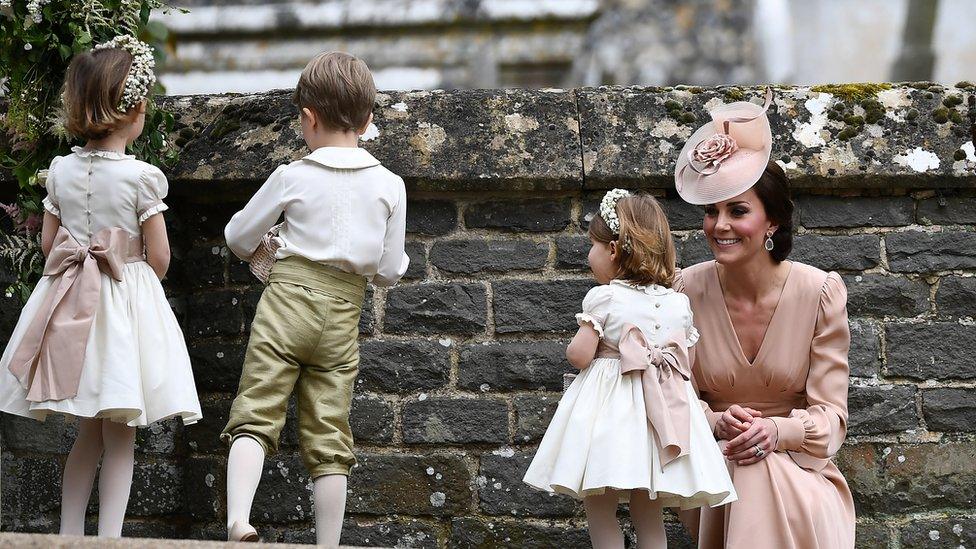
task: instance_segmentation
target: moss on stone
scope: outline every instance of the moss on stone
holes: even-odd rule
[[[943,99],[942,104],[947,107],[951,108],[961,104],[963,101],[962,97],[958,95],[948,95]]]
[[[694,123],[698,118],[691,112],[687,112],[681,115],[680,120],[682,123],[689,124]]]
[[[850,101],[857,102],[874,96],[881,91],[891,89],[891,84],[885,83],[851,83],[849,84],[829,84],[819,85],[811,87],[811,91],[822,93],[829,93],[845,101]]]
[[[935,109],[932,113],[933,119],[936,122],[941,124],[949,121],[949,110],[943,107]]]
[[[212,137],[215,139],[219,139],[231,132],[238,130],[241,126],[240,120],[235,118],[231,119],[223,119],[217,123],[211,133]]]
[[[905,118],[908,120],[913,120],[917,118],[919,114],[918,110],[914,108],[912,108],[907,111]]]
[[[969,89],[976,88],[976,84],[971,83],[973,82],[965,81],[961,81],[959,82],[954,86],[960,89]]]
[[[954,152],[953,157],[954,161],[961,161],[966,160],[967,156],[966,152],[961,149],[959,149]]]
[[[859,128],[849,126],[845,128],[838,134],[838,138],[843,141],[846,141],[856,136],[859,132]]]
[[[723,91],[725,98],[733,102],[738,101],[743,101],[745,98],[745,94],[742,89],[737,87],[731,88],[724,88]]]

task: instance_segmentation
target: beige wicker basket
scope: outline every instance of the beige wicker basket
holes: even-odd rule
[[[280,247],[281,243],[277,239],[282,223],[274,226],[266,233],[258,247],[253,254],[250,260],[249,266],[250,270],[263,284],[267,284],[272,269],[276,261],[276,252]]]

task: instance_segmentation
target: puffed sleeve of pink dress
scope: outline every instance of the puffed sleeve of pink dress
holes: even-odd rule
[[[710,424],[731,405],[738,404],[759,410],[776,423],[778,434],[777,451],[753,465],[728,464],[739,500],[726,506],[702,509],[699,528],[699,546],[704,548],[797,549],[846,549],[854,547],[855,513],[851,491],[836,465],[831,460],[845,440],[847,423],[848,357],[850,342],[846,303],[848,291],[839,275],[794,262],[756,357],[751,361],[743,354],[728,313],[714,260],[681,270],[674,288],[688,295],[701,338],[697,347],[692,375]]]

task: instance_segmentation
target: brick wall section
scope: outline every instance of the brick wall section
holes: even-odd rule
[[[569,499],[535,492],[520,481],[560,397],[564,346],[575,329],[573,317],[592,282],[586,269],[585,213],[593,209],[602,191],[575,190],[509,192],[465,190],[410,192],[407,248],[413,262],[405,280],[394,288],[369,290],[360,327],[362,362],[352,416],[360,463],[351,476],[344,544],[421,547],[576,547],[588,544],[581,507]],[[799,190],[794,259],[841,272],[848,285],[853,344],[851,352],[850,435],[837,460],[856,496],[859,547],[952,547],[976,545],[976,349],[976,214],[976,192],[918,183],[876,191],[850,187],[815,193]],[[222,226],[240,204],[240,194],[207,193],[172,197],[168,217],[175,258],[167,286],[188,341],[206,419],[187,428],[168,421],[139,432],[136,471],[125,535],[220,539],[224,535],[226,450],[217,440],[238,382],[249,323],[262,290],[222,243]],[[57,530],[61,466],[75,434],[73,424],[55,419],[43,425],[7,416],[3,418],[3,529],[46,532]],[[282,453],[269,459],[254,507],[254,522],[269,541],[313,542],[309,480],[297,455],[297,434],[291,417],[282,436]],[[671,220],[683,266],[711,258],[700,229],[701,212],[658,188]],[[16,307],[7,299],[0,315],[5,335],[15,322]],[[669,524],[672,547],[690,547],[678,524]]]

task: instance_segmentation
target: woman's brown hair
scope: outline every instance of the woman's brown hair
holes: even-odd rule
[[[593,240],[606,244],[616,241],[618,271],[617,277],[635,284],[646,285],[655,284],[670,288],[674,277],[676,262],[676,253],[667,218],[657,200],[651,196],[644,193],[623,198],[617,202],[616,211],[620,226],[619,235],[615,235],[600,215],[596,213],[589,224],[588,233]]]
[[[771,237],[774,245],[770,255],[775,262],[781,262],[788,257],[792,249],[794,203],[791,199],[789,181],[783,169],[775,161],[770,161],[762,175],[753,188],[756,194],[762,203],[769,221],[777,226],[777,230]]]
[[[66,119],[65,127],[70,134],[82,139],[100,139],[106,137],[129,121],[129,113],[120,111],[118,107],[123,95],[125,82],[133,60],[132,54],[122,49],[114,47],[77,54],[72,60],[67,71],[62,95]]]

